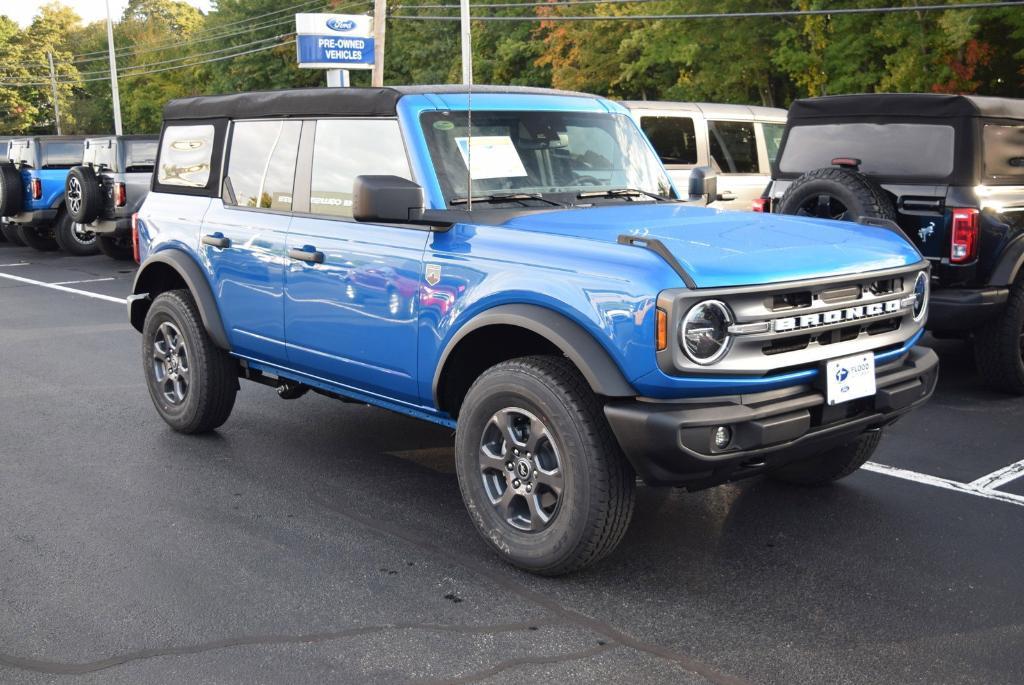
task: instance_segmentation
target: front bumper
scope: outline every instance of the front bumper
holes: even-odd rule
[[[9,217],[9,222],[36,227],[51,224],[58,214],[58,209],[40,209],[36,210],[23,212]]]
[[[927,329],[940,332],[959,332],[973,330],[995,317],[1003,310],[1009,294],[1009,289],[1004,287],[990,287],[979,289],[970,289],[952,288],[933,291],[930,298]]]
[[[934,391],[938,375],[938,357],[931,349],[917,346],[901,358],[876,368],[876,395],[828,407],[823,389],[813,384],[745,395],[664,402],[639,400],[608,402],[604,411],[619,444],[639,475],[649,484],[682,486],[698,489],[746,477],[793,460],[823,452],[869,429],[881,427],[925,402]],[[712,435],[716,427],[725,425],[733,431],[732,443],[720,451],[713,446]]]

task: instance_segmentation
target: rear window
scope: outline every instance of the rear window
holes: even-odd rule
[[[35,158],[34,149],[30,142],[25,140],[19,140],[9,142],[9,159],[16,164],[21,164],[33,169],[36,163]]]
[[[125,172],[129,173],[138,172],[151,172],[154,168],[157,150],[157,140],[145,140],[143,141],[127,141],[125,153]]]
[[[642,130],[647,135],[664,165],[696,165],[698,161],[698,152],[694,121],[689,117],[643,116],[640,121]]]
[[[708,121],[710,152],[715,170],[720,173],[753,174],[759,173],[757,147],[753,122],[719,121]]]
[[[1008,180],[1017,183],[1024,183],[1024,125],[999,125],[985,124],[983,132],[984,160],[984,176],[986,181],[1003,181]]]
[[[832,165],[831,160],[842,157],[861,159],[860,170],[864,173],[888,177],[928,178],[943,179],[951,175],[954,169],[954,129],[951,125],[906,123],[877,124],[873,123],[841,123],[831,124],[794,126],[790,130],[779,164],[779,170],[784,173],[797,174]]]
[[[75,142],[47,142],[43,143],[43,168],[69,168],[81,164],[83,159],[83,141]]]
[[[170,126],[165,129],[159,157],[158,184],[199,188],[205,187],[209,180],[214,144],[215,129],[213,125]]]
[[[243,207],[290,211],[292,207],[294,179],[301,126],[301,121],[276,121],[239,122],[234,125],[229,152],[228,171],[225,181],[225,204]]]
[[[117,170],[117,166],[115,152],[113,143],[108,140],[103,141],[92,141],[88,142],[84,154],[84,162],[92,164],[97,167],[103,167],[113,170]]]

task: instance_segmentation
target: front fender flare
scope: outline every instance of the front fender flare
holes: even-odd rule
[[[576,365],[593,391],[600,395],[611,397],[633,397],[637,394],[610,355],[593,336],[578,324],[561,314],[541,306],[524,304],[499,305],[481,313],[462,326],[445,346],[435,370],[432,386],[432,393],[436,406],[440,406],[438,392],[443,371],[450,354],[465,337],[477,330],[492,325],[507,325],[526,329],[543,337],[560,349],[566,357]]]
[[[132,326],[141,333],[147,310],[152,299],[151,289],[154,285],[154,275],[163,268],[170,268],[182,279],[191,293],[199,310],[204,327],[216,346],[229,351],[230,346],[213,292],[202,270],[193,258],[183,251],[176,249],[165,249],[150,256],[141,265],[134,279],[132,295],[129,299],[129,313]]]

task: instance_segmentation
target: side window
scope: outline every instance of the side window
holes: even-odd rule
[[[763,123],[762,126],[769,163],[774,163],[777,157],[782,138],[785,128],[785,124],[779,123]]]
[[[753,122],[719,121],[708,121],[711,158],[718,173],[758,174],[758,157]]]
[[[393,120],[354,120],[321,120],[317,122],[313,153],[310,204],[311,213],[348,218],[352,216],[352,188],[355,177],[363,174],[390,175],[412,178],[398,123]]]
[[[292,197],[301,122],[279,120],[275,121],[238,122],[233,125],[223,196],[225,205],[290,211],[292,207]]]
[[[698,163],[698,150],[694,122],[691,117],[655,117],[643,116],[641,120],[641,128],[648,137],[664,165],[694,165]]]
[[[208,184],[213,153],[215,131],[214,125],[169,126],[165,129],[160,150],[157,183],[166,185],[202,188]]]

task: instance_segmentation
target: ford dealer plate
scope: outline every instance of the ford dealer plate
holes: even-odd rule
[[[828,361],[826,367],[827,401],[830,406],[859,398],[874,395],[876,391],[874,354],[870,352],[839,359]]]

